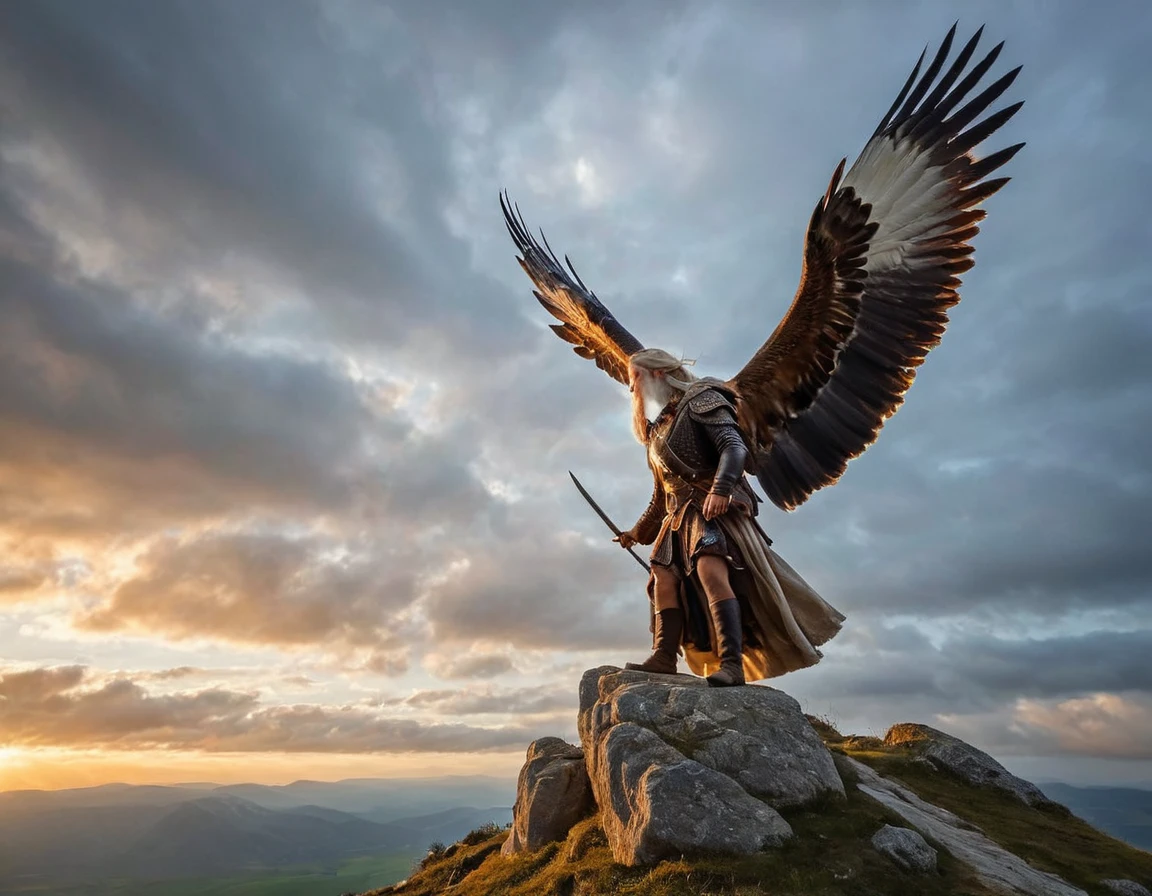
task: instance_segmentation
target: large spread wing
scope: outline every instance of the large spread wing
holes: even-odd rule
[[[820,488],[838,481],[848,462],[874,441],[885,420],[896,411],[928,351],[939,343],[948,319],[946,310],[959,301],[960,274],[973,266],[971,241],[985,212],[974,207],[1004,185],[1009,178],[984,179],[1021,149],[1022,142],[976,160],[971,150],[1005,123],[1023,105],[1019,102],[980,118],[1016,77],[1017,67],[972,98],[967,99],[1001,52],[1000,43],[962,77],[983,30],[976,32],[937,82],[951,49],[955,24],[921,78],[924,53],[862,152],[845,176],[842,160],[812,216],[807,234],[801,283],[788,314],[752,359],[729,383],[738,392],[740,419],[754,449],[750,463],[768,497],[782,509],[791,510]]]
[[[630,355],[643,349],[643,345],[620,324],[611,313],[583,283],[566,256],[567,270],[559,263],[542,233],[543,249],[534,239],[524,223],[518,208],[509,204],[506,195],[502,194],[500,200],[508,230],[521,254],[518,261],[536,286],[534,294],[547,311],[562,322],[549,326],[560,338],[574,345],[574,351],[582,357],[595,360],[597,365],[623,384],[628,385],[628,359]]]

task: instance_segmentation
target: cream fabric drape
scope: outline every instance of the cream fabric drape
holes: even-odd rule
[[[745,676],[748,682],[774,677],[816,664],[823,656],[817,648],[838,633],[846,617],[828,603],[788,564],[766,543],[750,518],[743,514],[731,513],[717,518],[727,538],[731,538],[743,556],[755,585],[754,593],[747,595],[747,604],[753,613],[763,644],[745,648],[743,658]],[[713,652],[698,651],[689,644],[684,644],[685,658],[690,669],[698,675],[706,676],[719,669],[719,657]],[[716,644],[714,628],[711,643]]]

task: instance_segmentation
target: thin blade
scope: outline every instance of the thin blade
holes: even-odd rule
[[[622,535],[622,532],[599,506],[570,470],[569,475],[580,493],[613,533],[618,536]],[[635,552],[630,546],[626,550],[630,553],[645,570],[650,572],[650,566],[641,558]]]
[[[580,493],[615,535],[619,536],[622,532],[605,513],[582,485],[575,475],[569,470],[569,474]]]

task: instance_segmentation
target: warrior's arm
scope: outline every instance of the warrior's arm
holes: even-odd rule
[[[660,530],[665,515],[663,494],[659,481],[654,484],[652,497],[649,504],[632,529],[636,542],[643,545],[652,544]]]
[[[709,413],[706,421],[701,420],[703,430],[718,452],[719,460],[710,493],[720,497],[730,497],[743,474],[748,453],[748,449],[732,414],[727,408],[721,407]]]

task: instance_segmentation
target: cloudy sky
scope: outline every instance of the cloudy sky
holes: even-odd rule
[[[65,786],[114,780],[264,780],[428,773],[515,773],[532,737],[574,734],[575,684],[584,668],[645,657],[649,646],[644,579],[569,484],[571,468],[624,526],[634,522],[651,490],[642,450],[629,435],[627,392],[553,337],[517,263],[496,202],[503,187],[641,341],[699,358],[697,373],[731,376],[777,323],[797,284],[804,226],[837,161],[859,151],[925,44],[937,45],[957,11],[933,2],[354,2],[62,2],[19,0],[0,5],[0,787]],[[925,721],[964,737],[1035,777],[1152,784],[1152,351],[1149,107],[1151,9],[1144,3],[996,2],[963,3],[961,35],[986,22],[985,43],[1007,42],[993,75],[1025,65],[1003,102],[1028,101],[990,148],[1028,140],[989,210],[952,324],[895,418],[840,482],[789,515],[768,507],[762,519],[780,553],[849,618],[819,666],[773,682],[846,731],[881,733],[894,721]]]

